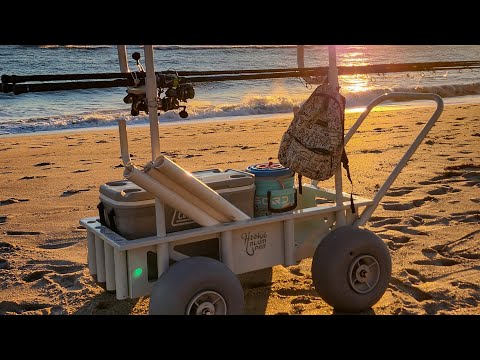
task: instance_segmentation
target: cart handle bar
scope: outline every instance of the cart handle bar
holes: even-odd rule
[[[380,201],[397,177],[428,133],[431,129],[442,113],[444,108],[444,104],[442,98],[438,95],[431,93],[423,93],[394,92],[387,93],[378,97],[371,102],[355,123],[349,130],[345,137],[344,143],[347,144],[353,135],[374,107],[387,100],[394,101],[431,100],[435,101],[437,105],[436,110],[401,159],[379,190],[373,199],[373,203],[365,208],[360,217],[354,222],[353,226],[364,226],[377,207]]]

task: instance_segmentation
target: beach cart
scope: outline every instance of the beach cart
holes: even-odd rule
[[[118,300],[150,295],[150,314],[183,314],[202,315],[241,314],[244,305],[243,290],[238,276],[278,265],[291,266],[306,258],[312,257],[312,277],[314,286],[321,297],[336,310],[344,312],[359,312],[367,310],[379,301],[389,285],[391,273],[391,260],[388,248],[379,236],[363,228],[387,191],[439,117],[443,110],[443,101],[439,95],[395,92],[382,95],[373,100],[345,135],[346,145],[374,107],[386,101],[432,100],[436,103],[436,110],[372,199],[353,195],[354,212],[352,211],[349,194],[343,192],[340,166],[335,173],[335,190],[324,189],[315,181],[303,185],[302,194],[298,194],[295,208],[285,212],[256,217],[240,217],[233,205],[211,209],[228,219],[217,223],[204,220],[205,226],[167,233],[165,221],[165,202],[173,204],[182,212],[194,201],[189,198],[194,189],[189,189],[192,179],[160,154],[156,85],[152,46],[144,46],[146,67],[146,95],[148,100],[151,140],[152,164],[165,167],[166,171],[150,177],[133,166],[129,157],[126,125],[124,121],[119,122],[121,152],[127,175],[141,187],[155,195],[155,207],[156,235],[130,239],[122,236],[100,216],[81,219],[80,223],[87,231],[89,272],[100,283],[105,283],[106,291],[115,291]],[[217,248],[216,256],[208,257],[199,254],[182,252],[182,246],[205,243],[214,243]],[[338,86],[335,46],[329,46],[329,83]],[[119,46],[119,55],[122,72],[128,72],[125,47]],[[206,209],[190,212],[194,216],[211,215]],[[215,194],[207,193],[204,200],[212,196],[210,206],[216,201]],[[184,187],[173,194],[168,190],[176,186]],[[199,202],[196,208],[203,209]]]

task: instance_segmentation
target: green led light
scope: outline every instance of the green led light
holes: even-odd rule
[[[136,268],[133,272],[133,276],[135,279],[140,277],[141,276],[143,272],[142,268]]]

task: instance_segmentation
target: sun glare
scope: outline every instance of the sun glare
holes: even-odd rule
[[[355,48],[355,51],[348,51],[347,47],[343,48],[339,53],[339,65],[344,66],[358,66],[369,65],[370,63],[364,51],[366,47],[360,46]],[[341,80],[341,85],[343,90],[347,92],[351,92],[355,93],[369,90],[372,86],[371,85],[368,77],[364,75],[352,75],[350,76],[343,76]]]

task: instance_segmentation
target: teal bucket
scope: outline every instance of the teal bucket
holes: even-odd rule
[[[297,204],[297,195],[294,183],[294,172],[278,163],[270,163],[256,164],[250,166],[245,170],[255,175],[255,198],[254,213],[255,217],[264,216],[282,212],[290,211],[296,208]]]

